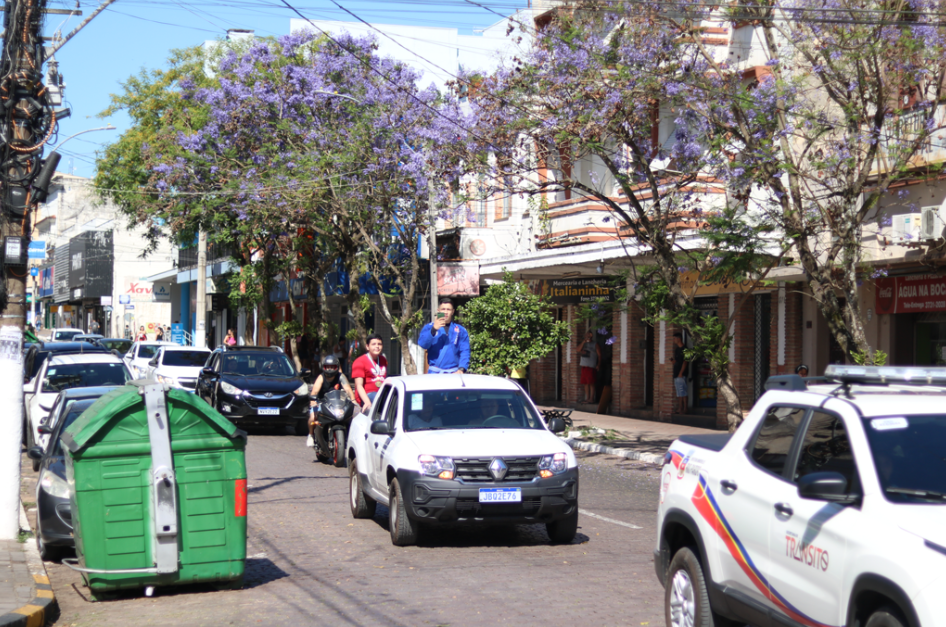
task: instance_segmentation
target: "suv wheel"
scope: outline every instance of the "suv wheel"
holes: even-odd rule
[[[357,519],[369,519],[374,516],[376,509],[376,502],[365,494],[361,482],[357,467],[357,460],[353,459],[349,465],[350,483],[350,504],[352,516]]]
[[[906,623],[901,617],[900,613],[896,608],[889,606],[885,606],[874,612],[866,622],[865,627],[905,627]]]
[[[393,479],[389,488],[389,527],[392,543],[396,546],[406,546],[415,544],[419,536],[419,524],[408,517],[398,480]]]
[[[677,551],[670,563],[666,580],[665,597],[665,616],[666,624],[671,627],[713,627],[714,623],[702,568],[697,557],[689,547],[684,547]]]
[[[40,530],[37,530],[36,538],[37,546],[41,559],[45,561],[60,561],[65,551],[60,547],[50,546],[43,542]]]
[[[546,524],[547,533],[550,539],[553,544],[568,544],[572,542],[577,532],[579,512],[577,506],[573,513],[564,518],[551,523]]]

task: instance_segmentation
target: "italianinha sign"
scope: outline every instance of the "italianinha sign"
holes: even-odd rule
[[[539,294],[549,297],[550,301],[557,304],[573,304],[594,302],[602,299],[606,302],[614,302],[614,289],[611,285],[613,281],[612,277],[595,277],[591,278],[580,278],[543,280],[539,281]]]

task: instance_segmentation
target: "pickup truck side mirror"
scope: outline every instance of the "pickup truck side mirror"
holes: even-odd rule
[[[372,434],[381,435],[390,435],[391,431],[388,424],[386,420],[376,420],[371,423],[370,430]]]
[[[548,425],[549,430],[553,433],[560,433],[566,430],[566,425],[563,419],[559,418],[553,418],[549,420]]]
[[[42,459],[43,455],[43,449],[38,446],[32,446],[27,451],[27,455],[30,459],[38,461]]]
[[[806,475],[798,480],[798,493],[801,498],[813,500],[818,500],[846,504],[856,502],[860,496],[848,492],[848,479],[839,472],[818,472]]]

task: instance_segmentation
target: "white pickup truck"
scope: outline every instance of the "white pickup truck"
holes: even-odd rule
[[[661,472],[655,569],[665,589],[666,623],[672,627],[738,625],[772,626],[927,627],[946,624],[946,474],[946,368],[912,368],[829,366],[824,379],[804,380],[794,375],[770,378],[766,391],[734,435],[683,436],[671,445]]]
[[[370,412],[356,416],[350,427],[347,454],[350,476],[350,507],[354,518],[373,518],[376,502],[388,506],[391,543],[400,546],[416,543],[423,526],[450,523],[544,524],[552,543],[570,543],[576,534],[578,519],[578,467],[573,451],[554,433],[565,429],[562,419],[552,418],[547,425],[532,402],[517,384],[501,378],[464,374],[436,375],[389,378],[378,392]]]

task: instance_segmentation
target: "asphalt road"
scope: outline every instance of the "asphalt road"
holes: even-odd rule
[[[570,546],[550,546],[543,525],[513,528],[491,527],[437,529],[427,534],[418,547],[392,547],[387,529],[387,509],[380,506],[373,520],[353,520],[347,502],[347,471],[316,463],[301,437],[252,432],[247,450],[249,519],[246,587],[240,591],[217,591],[206,585],[158,589],[153,598],[131,593],[106,602],[92,602],[78,575],[60,564],[46,564],[62,613],[57,625],[72,627],[134,625],[296,625],[300,624],[361,625],[663,625],[663,590],[655,578],[652,561],[658,488],[658,470],[642,464],[603,455],[580,453],[580,534]]]

